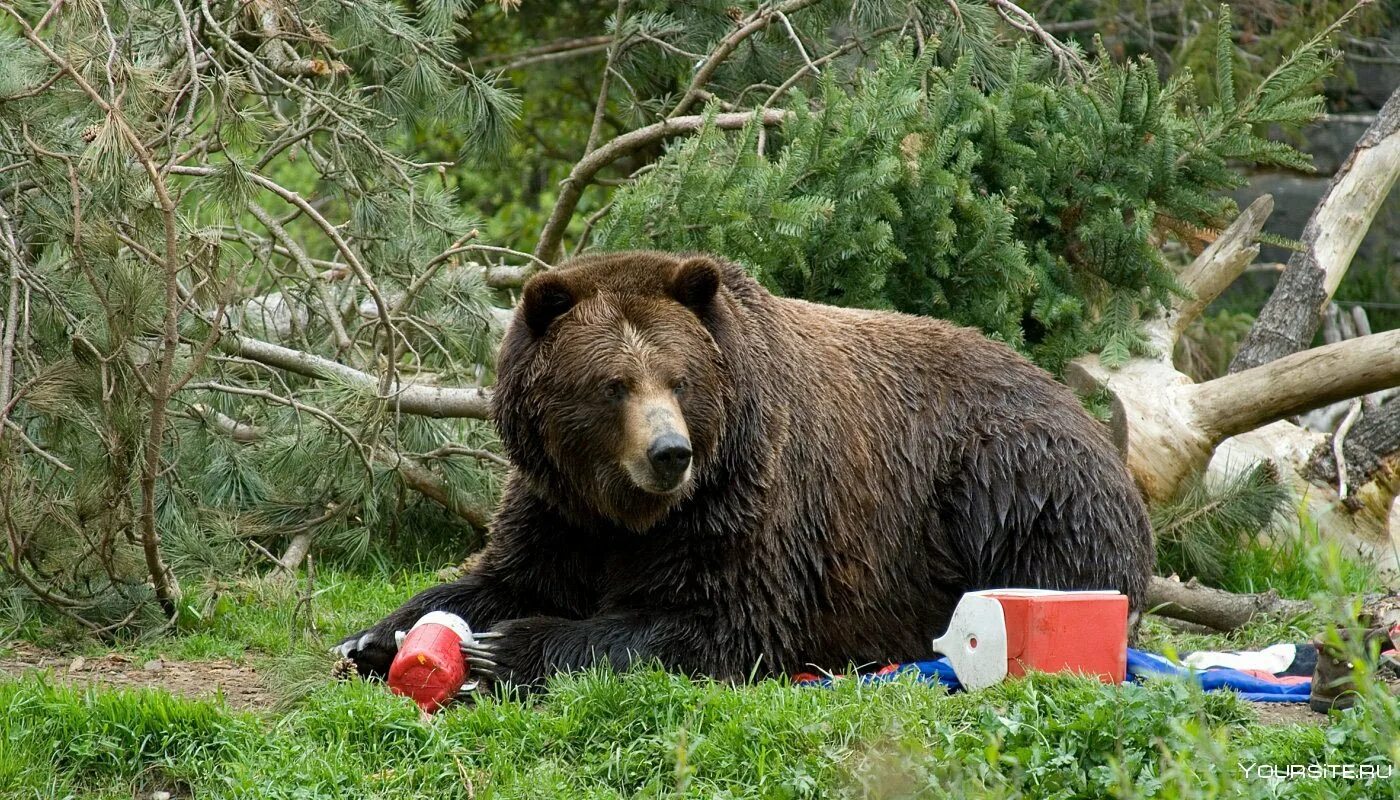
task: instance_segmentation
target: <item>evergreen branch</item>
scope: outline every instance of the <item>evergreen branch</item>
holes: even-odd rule
[[[440,267],[457,255],[472,250],[465,243],[479,236],[479,230],[473,229],[458,239],[447,249],[430,260],[404,291],[400,299],[396,301],[396,309],[405,309],[410,307],[417,295],[432,279],[437,273]]]
[[[255,203],[247,203],[246,208],[286,250],[293,262],[297,264],[309,282],[316,300],[322,305],[323,313],[332,331],[337,352],[343,352],[351,347],[351,341],[346,331],[338,309],[329,294],[324,289],[323,282],[317,279],[318,272],[305,251],[275,218],[259,205]]]
[[[464,456],[473,458],[479,461],[490,463],[507,469],[511,466],[509,460],[498,454],[484,449],[472,448],[454,444],[446,444],[426,453],[423,453],[421,457],[425,459],[432,459],[456,456]]]
[[[763,104],[765,108],[773,106],[778,100],[809,74],[819,74],[816,68],[824,65],[858,48],[862,48],[871,40],[878,39],[888,34],[903,31],[904,25],[891,25],[870,32],[862,37],[852,37],[833,51],[818,58],[797,71],[772,91]]]
[[[583,190],[600,170],[626,155],[653,143],[679,135],[698,131],[711,119],[716,128],[724,130],[739,129],[755,121],[765,126],[777,125],[787,118],[790,112],[776,109],[767,109],[762,111],[718,114],[710,118],[704,115],[674,117],[622,134],[590,153],[574,165],[569,175],[561,182],[559,195],[543,230],[533,256],[538,262],[548,262],[558,257],[564,233],[581,197]]]
[[[488,529],[491,510],[456,500],[444,482],[414,458],[382,446],[376,446],[371,453],[373,459],[395,471],[406,485],[458,516],[480,531]],[[239,421],[201,404],[193,404],[188,411],[189,415],[239,443],[253,443],[265,438],[266,432],[262,429]],[[510,463],[496,454],[457,445],[445,445],[422,457],[434,458],[452,455],[468,455],[508,467]],[[285,404],[296,402],[270,393],[212,384],[192,388],[205,388],[254,396]],[[347,431],[342,430],[360,449],[365,447]],[[325,415],[330,420],[335,419],[317,408],[318,416]],[[317,520],[303,526],[310,527],[325,520]],[[313,407],[305,406],[305,410],[311,411]]]
[[[347,264],[374,300],[379,314],[379,324],[389,338],[390,343],[404,341],[405,337],[391,318],[392,307],[386,300],[376,282],[335,225],[329,222],[314,205],[305,200],[299,193],[290,190],[256,172],[247,172],[247,177],[253,183],[270,191],[305,214],[327,237],[345,259]],[[213,168],[175,165],[169,169],[174,174],[208,177],[216,173]],[[394,367],[391,359],[384,377],[384,392],[394,381]]]
[[[21,442],[28,450],[64,472],[73,473],[74,469],[36,443],[26,434],[24,430],[10,419],[3,419],[4,427],[15,432]]]
[[[213,391],[261,399],[271,402],[285,405],[299,412],[305,412],[323,420],[343,436],[355,449],[367,471],[371,470],[369,448],[343,423],[331,413],[312,405],[262,389],[228,385],[212,381],[189,383],[183,389],[191,391]]]
[[[613,66],[619,54],[626,46],[629,36],[614,38],[608,46],[606,59],[600,82],[593,118],[583,152],[585,157],[594,150],[601,134],[613,72]],[[618,0],[613,19],[613,28],[618,31],[622,29],[627,0]]]
[[[546,44],[513,52],[481,55],[471,59],[474,64],[481,65],[507,62],[500,67],[500,71],[510,71],[546,61],[578,57],[602,51],[609,47],[613,40],[611,34],[587,37],[557,40]]]
[[[178,281],[179,263],[175,213],[176,207],[152,153],[128,122],[118,106],[120,95],[110,103],[61,56],[46,44],[10,3],[2,3],[0,7],[18,22],[24,37],[58,68],[67,73],[92,102],[104,111],[131,148],[150,180],[158,202],[163,223],[165,251],[163,259],[164,285],[164,311],[162,345],[157,358],[156,380],[152,389],[149,432],[143,447],[144,457],[140,475],[141,505],[140,515],[142,548],[156,595],[168,619],[174,617],[180,590],[161,553],[160,534],[155,525],[156,482],[160,471],[160,460],[167,420],[178,337]]]
[[[19,298],[21,257],[11,218],[4,206],[0,203],[0,237],[3,241],[5,260],[9,265],[8,298],[3,325],[0,329],[0,422],[8,422],[12,406],[11,399],[14,377],[14,353],[19,325]],[[0,426],[0,441],[4,436],[4,428]]]

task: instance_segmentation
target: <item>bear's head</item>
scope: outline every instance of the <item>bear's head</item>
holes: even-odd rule
[[[500,353],[494,412],[503,443],[517,469],[536,491],[574,519],[603,517],[635,532],[649,529],[694,492],[716,454],[733,388],[715,335],[727,318],[723,301],[725,265],[707,257],[635,252],[584,257],[529,279]]]

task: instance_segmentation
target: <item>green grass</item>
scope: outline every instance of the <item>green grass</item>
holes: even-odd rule
[[[72,656],[119,651],[135,659],[159,656],[179,660],[227,658],[251,663],[286,696],[286,707],[254,714],[156,691],[73,690],[33,678],[0,680],[0,798],[143,798],[160,789],[178,798],[603,798],[1270,797],[1400,797],[1396,784],[1336,779],[1290,780],[1275,786],[1245,774],[1246,765],[1400,763],[1400,712],[1394,699],[1375,693],[1362,710],[1337,717],[1332,725],[1261,726],[1252,707],[1228,694],[1206,694],[1176,683],[1115,687],[1064,676],[1040,676],[958,696],[907,681],[874,687],[845,683],[830,691],[772,681],[737,687],[646,671],[620,676],[600,671],[558,678],[545,697],[528,702],[488,697],[422,722],[412,705],[374,684],[329,682],[327,647],[341,635],[366,625],[438,577],[424,569],[369,575],[324,568],[316,582],[309,615],[297,606],[305,587],[252,578],[186,586],[190,609],[174,632],[98,643],[51,617],[29,613],[0,618],[0,629]],[[1314,619],[1259,622],[1229,635],[1184,636],[1149,618],[1141,645],[1159,650],[1255,646],[1310,637],[1322,623]],[[1256,586],[1305,593],[1366,577],[1325,562],[1330,581],[1307,577],[1311,549],[1269,561]]]
[[[1266,783],[1245,779],[1245,764],[1356,763],[1378,759],[1380,737],[1396,732],[1397,709],[1379,704],[1323,727],[1264,728],[1251,723],[1251,709],[1228,694],[1206,695],[1175,683],[1111,688],[1075,677],[1039,676],[960,696],[906,681],[877,686],[841,685],[834,689],[793,687],[774,680],[740,688],[690,680],[654,670],[620,675],[597,672],[557,679],[547,697],[533,704],[487,698],[422,722],[411,705],[368,683],[325,685],[290,712],[264,717],[234,713],[212,703],[179,699],[156,691],[80,692],[29,679],[0,684],[0,797],[131,798],[159,790],[203,798],[657,798],[942,797],[1272,796]],[[1394,797],[1394,786],[1339,780],[1303,780],[1282,787],[1290,797]]]

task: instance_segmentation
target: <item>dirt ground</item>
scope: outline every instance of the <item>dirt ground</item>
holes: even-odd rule
[[[1329,719],[1327,715],[1313,712],[1307,703],[1254,703],[1253,707],[1256,711],[1259,723],[1263,725],[1280,726],[1302,724],[1323,725],[1327,724]]]
[[[264,710],[272,707],[277,699],[262,683],[257,673],[250,667],[220,660],[180,662],[159,659],[139,663],[117,653],[91,658],[61,656],[21,643],[0,660],[0,675],[16,676],[35,671],[47,672],[53,681],[79,687],[96,684],[114,687],[140,688],[144,687],[161,688],[178,695],[212,700],[221,693],[231,708],[243,710]]]

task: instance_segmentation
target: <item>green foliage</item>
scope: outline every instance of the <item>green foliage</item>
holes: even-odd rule
[[[1331,590],[1333,582],[1342,586],[1341,595],[1358,595],[1373,591],[1381,582],[1374,566],[1343,554],[1336,543],[1322,540],[1315,523],[1305,517],[1291,521],[1294,497],[1279,480],[1275,466],[1263,461],[1251,469],[1217,483],[1193,478],[1174,500],[1157,504],[1150,510],[1158,551],[1157,573],[1165,575],[1178,574],[1184,579],[1198,578],[1207,584],[1234,592],[1255,593],[1274,590],[1287,597],[1306,599]]]
[[[1269,462],[1262,462],[1251,469],[1214,485],[1203,478],[1192,479],[1175,500],[1158,504],[1152,508],[1152,523],[1158,546],[1158,573],[1167,574],[1178,573],[1186,577],[1196,577],[1216,585],[1225,572],[1228,560],[1238,555],[1246,542],[1269,531],[1277,521],[1290,495],[1279,479],[1276,468]]]
[[[915,58],[888,47],[874,66],[857,70],[848,83],[830,71],[822,77],[813,111],[799,94],[792,116],[778,131],[726,133],[712,128],[671,148],[655,169],[618,193],[598,232],[599,247],[713,251],[736,259],[777,292],[818,301],[936,315],[977,327],[1022,348],[1052,370],[1089,349],[1115,364],[1147,350],[1136,321],[1162,307],[1177,286],[1159,248],[1164,237],[1187,237],[1225,222],[1234,207],[1220,191],[1240,185],[1239,164],[1303,166],[1306,159],[1288,147],[1256,136],[1255,126],[1267,122],[1302,124],[1321,113],[1321,100],[1308,90],[1331,63],[1316,39],[1245,96],[1212,106],[1198,106],[1188,75],[1161,82],[1151,62],[1098,62],[1083,82],[1064,80],[1050,59],[1024,43],[960,53],[949,64],[932,48]],[[1216,79],[1231,80],[1232,70],[1222,67]]]

